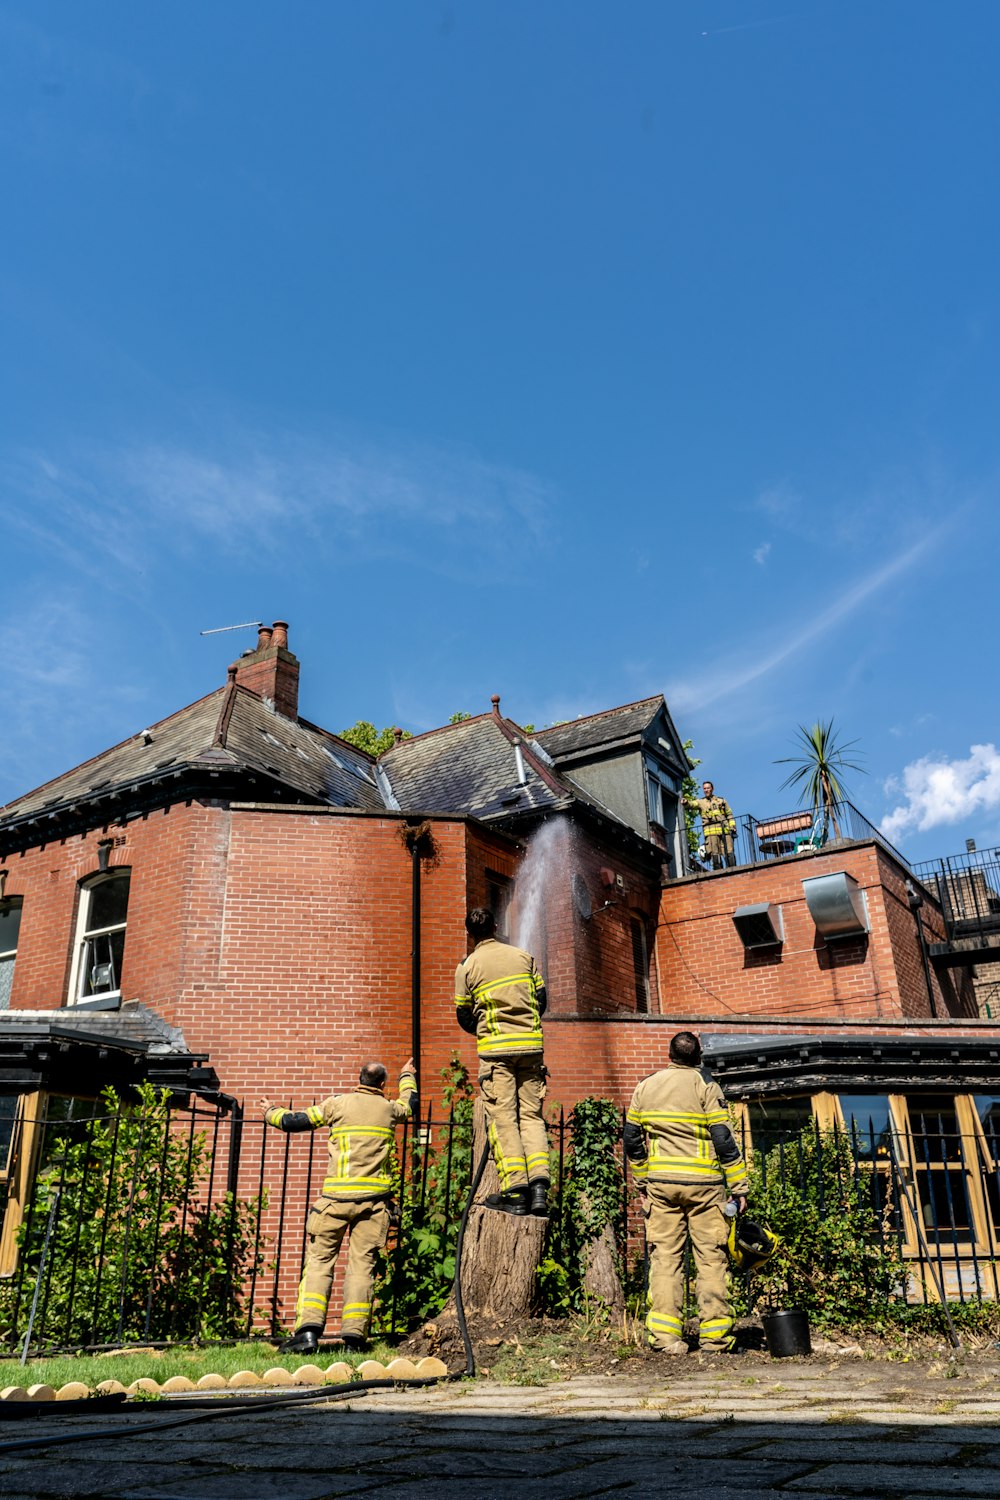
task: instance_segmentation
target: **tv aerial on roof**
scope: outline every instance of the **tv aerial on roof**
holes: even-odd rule
[[[259,628],[264,622],[259,620],[253,621],[202,630],[198,633],[202,636],[251,628]]]

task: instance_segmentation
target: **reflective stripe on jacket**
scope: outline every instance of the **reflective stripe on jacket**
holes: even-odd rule
[[[303,1112],[313,1130],[329,1126],[327,1173],[321,1189],[323,1197],[357,1200],[388,1196],[392,1186],[388,1163],[396,1125],[411,1115],[411,1103],[416,1095],[416,1079],[412,1073],[403,1073],[399,1081],[399,1098],[390,1101],[377,1089],[360,1086],[349,1094],[329,1097],[317,1105],[310,1106]],[[271,1109],[266,1116],[268,1123],[282,1129],[295,1128],[290,1122],[295,1118],[283,1109]]]
[[[632,1159],[633,1172],[641,1179],[659,1182],[717,1184],[732,1193],[747,1193],[746,1165],[729,1128],[729,1113],[718,1084],[704,1079],[699,1069],[673,1064],[643,1080],[634,1092],[626,1117],[628,1123],[642,1131],[646,1148],[645,1160]]]
[[[685,799],[685,804],[695,809],[701,818],[704,837],[716,836],[735,832],[735,820],[728,803],[724,798],[714,796],[710,798],[697,798]]]
[[[538,993],[545,985],[530,953],[492,938],[480,942],[466,960],[457,966],[455,984],[455,1005],[460,1010],[469,1006],[475,1016],[478,1052],[481,1057],[523,1055],[543,1052],[543,1041]]]

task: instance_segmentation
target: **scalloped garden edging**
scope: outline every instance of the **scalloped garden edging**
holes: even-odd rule
[[[248,1370],[238,1371],[228,1378],[208,1372],[196,1381],[181,1375],[170,1377],[161,1384],[147,1377],[136,1380],[127,1387],[113,1379],[103,1380],[93,1388],[79,1381],[70,1382],[57,1389],[45,1384],[36,1384],[28,1387],[10,1386],[0,1390],[0,1401],[30,1402],[80,1400],[93,1395],[117,1394],[155,1396],[228,1390],[289,1388],[299,1386],[344,1385],[356,1380],[404,1380],[440,1378],[449,1375],[448,1367],[435,1357],[425,1357],[415,1362],[405,1358],[395,1358],[387,1365],[369,1359],[354,1369],[344,1362],[337,1362],[324,1369],[315,1364],[306,1364],[293,1371],[274,1366],[261,1374]]]

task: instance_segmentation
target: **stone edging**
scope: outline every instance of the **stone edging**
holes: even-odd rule
[[[34,1402],[84,1399],[94,1394],[167,1395],[196,1392],[347,1384],[355,1380],[403,1380],[441,1378],[449,1374],[447,1366],[437,1358],[425,1357],[416,1362],[403,1358],[393,1359],[387,1366],[375,1360],[364,1361],[355,1369],[344,1362],[337,1362],[324,1369],[314,1364],[306,1364],[293,1371],[277,1366],[258,1374],[249,1370],[238,1371],[228,1378],[208,1372],[196,1381],[181,1375],[170,1377],[161,1384],[149,1378],[138,1379],[126,1387],[114,1379],[103,1380],[92,1388],[81,1382],[70,1382],[57,1389],[47,1384],[35,1384],[28,1387],[10,1386],[0,1390],[0,1401],[29,1401]]]

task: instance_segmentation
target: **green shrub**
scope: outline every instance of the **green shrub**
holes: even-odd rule
[[[261,1257],[253,1242],[260,1204],[225,1194],[210,1203],[205,1191],[212,1169],[212,1149],[204,1132],[171,1128],[168,1092],[142,1084],[134,1104],[124,1104],[110,1087],[101,1094],[92,1119],[63,1122],[48,1135],[29,1213],[19,1231],[21,1275],[0,1287],[0,1323],[3,1338],[10,1343],[23,1335],[51,1217],[52,1228],[45,1257],[34,1337],[65,1346],[144,1339],[221,1338],[234,1334],[244,1325],[243,1288]]]
[[[807,1126],[796,1139],[758,1154],[751,1168],[751,1216],[778,1235],[782,1243],[775,1255],[752,1275],[749,1296],[761,1306],[799,1307],[809,1312],[818,1326],[879,1326],[896,1319],[896,1298],[903,1297],[907,1275],[892,1221],[892,1204],[886,1201],[885,1180],[875,1181],[875,1167],[855,1163],[850,1141],[843,1131],[822,1132]],[[737,1291],[737,1306],[745,1310],[745,1287]]]

